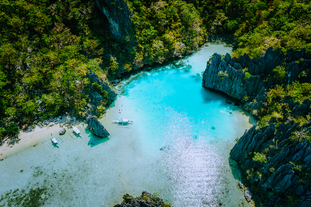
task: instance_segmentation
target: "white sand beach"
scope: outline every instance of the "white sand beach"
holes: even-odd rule
[[[76,117],[62,116],[62,119],[58,119],[55,121],[43,126],[36,125],[34,129],[28,129],[23,131],[21,130],[18,136],[19,140],[19,142],[12,145],[9,144],[9,139],[1,146],[0,147],[0,160],[1,160],[31,147],[35,146],[39,143],[50,141],[49,140],[52,134],[53,137],[57,137],[61,128],[65,128],[67,132],[69,127],[70,128],[71,128],[71,124],[75,125],[79,125],[81,122],[76,121]]]

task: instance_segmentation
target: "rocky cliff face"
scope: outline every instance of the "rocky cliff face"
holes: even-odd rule
[[[271,119],[268,126],[261,128],[257,126],[253,127],[241,137],[230,153],[230,157],[237,162],[244,176],[243,183],[253,192],[255,201],[258,206],[311,206],[311,122],[306,123],[301,126],[290,119],[300,117],[305,117],[311,113],[311,101],[307,98],[301,103],[292,101],[290,96],[280,101],[287,103],[290,115],[281,122],[277,122],[273,119]],[[297,80],[301,82],[311,82],[310,76],[311,70],[311,56],[303,50],[297,51],[290,50],[285,54],[278,50],[274,50],[269,48],[264,56],[256,59],[251,59],[246,54],[238,58],[231,58],[228,53],[224,58],[215,53],[207,65],[207,67],[203,75],[203,86],[209,88],[221,91],[240,100],[243,104],[243,108],[256,117],[261,117],[264,108],[268,106],[267,96],[266,91],[278,85],[285,85]],[[274,71],[277,66],[281,66],[285,69],[281,79]]]
[[[89,128],[93,131],[94,135],[95,135],[102,138],[108,137],[110,135],[103,125],[99,122],[96,118],[89,114],[88,116],[87,114],[86,121],[87,123]]]
[[[135,40],[134,31],[132,26],[131,17],[130,19],[131,14],[127,5],[123,0],[96,0],[96,2],[98,6],[103,13],[107,18],[109,22],[110,26],[110,31],[113,35],[115,40],[123,42],[124,40],[129,41],[131,45],[135,45]]]
[[[103,105],[103,102],[106,102],[106,105],[112,102],[116,99],[117,94],[111,89],[107,82],[103,82],[93,71],[89,69],[89,71],[86,75],[86,76],[90,81],[90,83],[86,91],[85,89],[84,92],[88,95],[91,100],[91,104],[90,107],[92,114],[96,115],[96,116],[100,114],[97,111],[97,106]],[[107,91],[107,96],[104,96],[104,94],[99,92],[101,92],[102,91]],[[98,87],[99,88],[95,88],[94,86],[94,82]]]
[[[259,108],[266,106],[266,90],[278,84],[291,83],[296,80],[301,72],[306,71],[304,77],[300,78],[302,82],[310,82],[311,78],[311,70],[306,70],[311,67],[311,55],[306,53],[305,50],[297,51],[291,50],[287,51],[287,54],[283,54],[280,50],[274,50],[270,47],[264,56],[254,59],[250,59],[248,55],[246,54],[238,58],[231,58],[228,53],[224,58],[215,53],[208,63],[205,71],[203,75],[203,79],[202,86],[224,92],[230,96],[241,100],[244,104],[243,108],[257,118],[260,113]],[[281,66],[285,67],[286,74],[284,78],[280,80],[273,76],[273,71],[277,66]],[[257,100],[254,103],[253,100]]]
[[[256,129],[256,126],[252,127],[245,135],[241,137],[230,153],[230,157],[239,163],[242,171],[245,175],[244,183],[254,191],[257,197],[264,206],[288,206],[292,204],[288,201],[289,196],[298,202],[293,206],[311,206],[311,147],[310,142],[311,122],[307,123],[300,127],[297,123],[291,122],[284,125],[284,123],[277,127],[273,124],[263,128]]]

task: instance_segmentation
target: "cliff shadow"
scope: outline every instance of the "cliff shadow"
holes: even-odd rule
[[[234,179],[241,181],[242,181],[242,173],[239,167],[238,163],[229,157],[229,163]]]
[[[217,100],[222,101],[224,105],[232,104],[235,106],[241,106],[241,102],[237,99],[233,98],[226,94],[220,91],[215,90],[207,88],[206,89],[203,85],[200,91],[202,96],[203,102],[207,103],[213,101]]]

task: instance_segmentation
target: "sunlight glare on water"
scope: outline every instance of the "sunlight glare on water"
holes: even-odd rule
[[[22,194],[39,187],[44,189],[45,206],[111,206],[122,202],[122,196],[127,193],[138,197],[142,191],[158,194],[160,197],[178,207],[227,206],[249,206],[243,195],[242,191],[237,188],[237,181],[233,177],[228,161],[230,149],[234,146],[236,138],[242,136],[245,130],[251,127],[246,116],[225,97],[217,92],[206,89],[201,86],[203,72],[210,57],[216,52],[222,54],[231,52],[231,48],[223,45],[211,44],[189,57],[171,64],[148,71],[141,72],[121,82],[118,86],[118,97],[114,104],[100,121],[110,133],[109,139],[101,140],[92,136],[89,131],[85,132],[82,139],[72,139],[67,133],[64,137],[65,142],[61,144],[59,149],[49,149],[44,141],[34,148],[30,148],[6,159],[0,163],[0,195]],[[112,123],[111,119],[128,118],[134,122],[130,125],[122,127]],[[5,197],[0,200],[0,206],[9,201]],[[94,146],[87,145],[94,141]],[[12,192],[17,189],[17,194]]]

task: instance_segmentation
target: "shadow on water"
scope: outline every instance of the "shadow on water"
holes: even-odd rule
[[[242,181],[242,175],[239,167],[237,162],[235,161],[229,157],[229,163],[233,176],[236,180]]]
[[[204,103],[208,103],[212,101],[219,100],[224,100],[223,95],[216,91],[206,88],[202,87],[200,91],[202,96],[203,100]]]
[[[88,143],[88,144],[90,147],[94,147],[105,142],[109,140],[109,137],[104,138],[100,138],[92,134],[91,130],[88,128],[86,128],[85,131],[88,135],[88,136],[90,139]]]
[[[226,94],[223,92],[211,89],[203,87],[202,87],[200,91],[204,102],[208,103],[209,102],[217,100],[221,100],[225,104],[235,104],[233,105],[237,106],[241,105],[241,103],[238,99],[230,97],[228,94]]]

